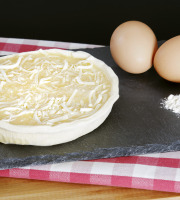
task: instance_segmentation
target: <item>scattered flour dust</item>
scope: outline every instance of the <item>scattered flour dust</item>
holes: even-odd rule
[[[162,101],[162,104],[165,109],[170,110],[175,113],[179,115],[177,116],[180,116],[180,95],[171,95],[173,94],[170,95]]]

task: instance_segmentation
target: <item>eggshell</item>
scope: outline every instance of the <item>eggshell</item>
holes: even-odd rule
[[[175,36],[177,37],[174,37],[165,42],[158,50],[154,58],[154,66],[158,74],[165,79],[170,81],[180,83],[180,36]]]
[[[154,55],[158,48],[156,36],[149,26],[141,22],[137,21],[128,21],[118,26],[113,33],[111,37],[110,44],[110,48],[112,56],[116,63],[124,70],[131,73],[136,74],[142,73],[148,70],[152,66]]]

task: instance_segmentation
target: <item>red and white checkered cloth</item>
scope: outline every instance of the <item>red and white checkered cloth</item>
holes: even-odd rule
[[[86,161],[80,161],[55,164],[51,164],[39,166],[30,166],[5,170],[0,170],[0,177],[10,177],[32,179],[36,179],[50,181],[69,182],[74,183],[93,184],[124,187],[135,188],[174,192],[180,192],[180,152],[172,152],[168,153],[148,154],[147,155],[124,157]],[[96,45],[79,44],[75,43],[58,42],[37,40],[4,38],[0,38],[0,55],[5,55],[17,52],[31,51],[40,49],[59,48],[68,49],[89,48],[100,47]]]

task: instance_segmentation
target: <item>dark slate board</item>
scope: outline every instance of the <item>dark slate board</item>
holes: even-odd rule
[[[115,104],[107,120],[98,128],[94,131],[74,141],[68,143],[47,147],[30,146],[10,145],[0,144],[0,169],[4,169],[16,167],[20,167],[33,164],[34,165],[63,162],[68,161],[85,160],[114,157],[136,155],[149,153],[175,151],[180,150],[180,119],[175,114],[160,107],[161,99],[166,97],[170,94],[180,94],[180,89],[179,84],[171,83],[159,77],[153,68],[141,75],[134,75],[127,73],[122,70],[114,63],[110,53],[109,47],[102,47],[104,48],[89,49],[83,50],[104,61],[107,65],[111,66],[119,78],[120,94],[120,98]]]

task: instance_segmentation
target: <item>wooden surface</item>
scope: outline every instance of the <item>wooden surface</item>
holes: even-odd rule
[[[125,200],[123,199],[132,200],[159,199],[176,200],[180,199],[180,194],[154,191],[143,190],[123,188],[103,186],[88,185],[74,184],[64,183],[52,182],[33,180],[18,179],[8,178],[0,178],[0,200],[41,200],[39,199],[48,200],[52,200],[61,199],[65,200],[69,199],[69,200],[73,199],[82,200],[96,199],[100,200],[118,199]]]

